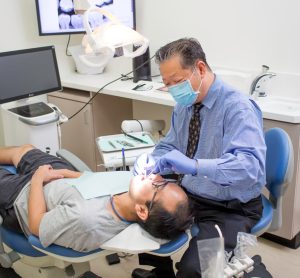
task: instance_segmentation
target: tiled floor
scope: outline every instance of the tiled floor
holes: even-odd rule
[[[252,256],[253,255],[257,254],[261,255],[263,262],[266,266],[268,270],[274,278],[293,278],[300,277],[300,247],[296,250],[285,247],[265,239],[259,238],[257,247],[249,249],[248,254]],[[137,256],[133,256],[121,260],[120,264],[110,266],[106,264],[105,258],[98,259],[90,263],[93,272],[104,278],[130,278],[132,270],[138,266]],[[183,251],[173,256],[175,262],[179,260],[181,256]]]

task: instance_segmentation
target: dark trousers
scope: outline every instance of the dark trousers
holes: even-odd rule
[[[226,251],[231,251],[236,247],[237,232],[245,232],[249,233],[253,227],[261,217],[263,208],[262,203],[261,196],[253,199],[246,203],[242,203],[237,200],[219,202],[192,195],[188,193],[189,198],[192,200],[194,208],[193,208],[195,223],[199,226],[199,231],[198,235],[192,238],[189,243],[189,246],[178,265],[178,271],[176,277],[180,278],[184,277],[188,278],[201,277],[201,272],[197,246],[197,240],[206,239],[217,237],[219,236],[214,224],[217,224],[221,230],[224,238]],[[151,261],[149,256],[145,262],[142,255],[139,260],[145,263],[147,261],[152,263],[150,265],[156,266],[158,269],[156,273],[160,273],[159,267],[165,272],[170,269],[168,276],[164,276],[156,275],[159,277],[174,277],[174,273],[171,273],[172,266],[172,262],[171,258],[162,258],[165,260],[160,262],[160,258],[152,256]],[[153,261],[157,261],[154,265]]]

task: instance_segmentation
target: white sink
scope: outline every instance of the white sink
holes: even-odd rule
[[[268,97],[263,98],[259,98],[255,100],[261,109],[263,113],[263,117],[267,119],[277,120],[280,121],[292,123],[300,123],[300,100],[288,98],[272,97],[266,96]]]
[[[248,72],[244,72],[240,71],[230,70],[219,68],[218,68],[214,70],[214,73],[225,82],[230,85],[238,89],[242,92],[246,94],[250,93],[249,92],[250,86],[252,81],[254,77],[254,75]]]

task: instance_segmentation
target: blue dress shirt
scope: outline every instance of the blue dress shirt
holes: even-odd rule
[[[251,100],[247,96],[228,85],[216,76],[215,79],[202,103],[204,106],[200,112],[201,125],[200,136],[197,150],[194,158],[198,160],[199,169],[196,176],[189,175],[185,175],[182,181],[182,185],[190,193],[206,198],[219,201],[238,199],[242,202],[246,202],[258,196],[261,192],[262,188],[265,184],[265,170],[266,148],[264,139],[262,114],[259,108],[255,102]],[[189,124],[192,114],[192,107],[185,107],[177,104],[173,110],[170,129],[165,137],[158,144],[153,153],[154,158],[157,159],[171,150],[176,149],[185,154],[187,148],[189,129]]]

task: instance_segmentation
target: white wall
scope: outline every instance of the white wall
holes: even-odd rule
[[[259,71],[262,64],[268,64],[272,71],[300,74],[300,38],[299,34],[300,18],[299,14],[300,8],[300,1],[296,0],[187,0],[180,1],[175,0],[136,0],[137,20],[137,30],[150,39],[150,51],[152,55],[159,47],[168,42],[182,37],[191,36],[199,39],[207,55],[209,64],[232,68]],[[38,37],[35,3],[35,0],[0,0],[2,13],[0,19],[1,32],[0,47],[0,52],[4,51],[48,45],[55,45],[61,72],[64,66],[70,64],[74,69],[74,65],[70,57],[66,57],[65,51],[68,35]],[[80,42],[82,35],[72,35],[70,43],[75,45]],[[0,146],[3,141],[0,135]],[[154,73],[158,70],[153,68]]]
[[[236,68],[256,70],[263,64],[267,64],[275,71],[295,73],[300,73],[300,38],[299,33],[300,19],[299,15],[300,1],[296,0],[193,0],[136,0],[137,18],[137,29],[150,39],[152,53],[165,43],[181,37],[190,36],[197,37],[202,44],[210,64]],[[38,32],[34,0],[18,0],[8,1],[0,0],[2,12],[0,19],[1,32],[0,51],[4,51],[23,48],[53,44],[56,46],[59,61],[67,58],[64,54],[68,35],[38,37]],[[71,44],[78,44],[83,35],[72,35]]]
[[[65,50],[68,39],[68,35],[48,36],[38,36],[38,29],[35,2],[34,0],[18,0],[8,1],[0,0],[2,13],[0,19],[1,32],[0,47],[0,52],[18,49],[43,46],[46,45],[55,45],[59,64],[62,66],[64,62],[72,59],[65,56]],[[78,44],[83,36],[81,35],[71,35],[71,44]]]
[[[35,4],[35,0],[13,0],[9,1],[5,0],[0,0],[2,13],[0,19],[1,32],[0,45],[0,52],[49,45],[55,45],[57,57],[59,65],[60,73],[62,72],[62,68],[67,64],[71,64],[74,68],[72,58],[65,56],[65,49],[67,44],[68,36],[64,35],[56,36],[46,36],[40,37],[38,34],[38,29]],[[83,36],[81,35],[72,35],[71,43],[78,44]],[[4,145],[4,140],[2,132],[3,128],[1,117],[0,114],[0,146]]]
[[[260,69],[262,64],[268,64],[273,71],[300,73],[300,38],[299,34],[300,18],[299,14],[300,6],[300,1],[296,0],[188,0],[181,1],[176,0],[136,0],[137,10],[137,26],[150,40],[153,51],[165,43],[181,37],[189,36],[196,37],[201,43],[206,53],[210,64],[253,70]]]

